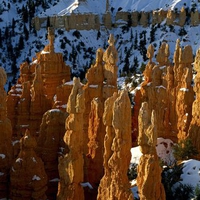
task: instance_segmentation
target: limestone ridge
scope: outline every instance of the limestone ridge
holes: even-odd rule
[[[11,144],[12,138],[12,128],[10,120],[7,118],[6,111],[6,93],[4,89],[4,85],[6,84],[7,76],[5,71],[1,66],[0,69],[0,131],[0,180],[0,199],[7,198],[9,193],[8,187],[9,181],[9,171],[11,166],[12,160],[12,142]]]
[[[165,191],[163,186],[161,182],[161,173],[162,171],[160,166],[158,157],[156,151],[157,137],[157,124],[158,124],[156,120],[155,115],[156,114],[154,110],[151,112],[148,107],[148,103],[147,102],[143,102],[141,106],[138,118],[139,125],[139,129],[138,144],[140,147],[140,149],[143,154],[140,159],[138,166],[137,184],[139,193],[140,199],[147,200],[165,200]]]
[[[153,54],[154,50],[152,45],[149,46],[147,54],[150,60],[147,64],[144,73],[144,81],[141,85],[141,89],[136,92],[135,98],[137,101],[134,110],[135,114],[133,115],[137,117],[140,106],[140,102],[148,102],[149,110],[155,110],[156,116],[156,120],[159,121],[157,127],[158,137],[170,138],[174,141],[180,140],[186,137],[189,128],[190,122],[192,118],[191,111],[192,104],[194,100],[194,94],[192,86],[192,65],[193,59],[192,50],[191,46],[187,46],[183,49],[181,49],[179,44],[179,40],[177,40],[176,49],[174,55],[174,64],[171,64],[168,59],[169,53],[169,49],[168,44],[164,43],[161,46],[159,50],[156,58],[157,64],[152,61]],[[132,119],[136,122],[134,125],[134,134],[136,134],[134,137],[137,137],[137,124],[137,119]]]

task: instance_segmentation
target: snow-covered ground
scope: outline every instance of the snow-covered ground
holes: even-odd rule
[[[173,186],[175,187],[179,185],[179,183],[186,184],[193,186],[194,191],[196,187],[200,187],[200,161],[192,159],[184,161],[183,162],[183,168],[182,172],[183,172],[180,177],[180,182],[178,182]],[[174,160],[173,151],[173,142],[169,139],[158,138],[157,141],[157,147],[156,145],[157,154],[160,158],[163,161],[169,165],[171,165],[172,164]],[[142,154],[138,145],[137,147],[132,148],[131,151],[132,156],[131,159],[131,163],[135,163],[138,164],[139,162],[139,160],[142,155]],[[138,198],[138,193],[137,186],[135,186],[131,188],[134,195],[134,196]],[[135,179],[134,181],[133,179],[132,184],[137,184]]]
[[[113,8],[117,11],[120,7],[122,11],[143,11],[148,12],[154,10],[159,10],[161,9],[166,10],[170,9],[173,10],[177,9],[179,10],[183,7],[187,7],[191,8],[195,6],[196,3],[196,9],[200,10],[200,4],[198,0],[166,0],[122,0],[118,1],[114,0],[109,0],[109,9]],[[106,9],[106,1],[108,0],[87,0],[83,2],[76,0],[62,0],[56,5],[48,9],[44,12],[41,13],[41,16],[46,16],[59,14],[60,15],[64,15],[72,13],[86,13],[91,12],[100,14],[105,13]]]

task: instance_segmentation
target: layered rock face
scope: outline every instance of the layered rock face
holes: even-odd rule
[[[165,193],[164,188],[161,182],[161,174],[162,170],[160,166],[158,157],[156,152],[157,136],[157,123],[155,115],[156,114],[153,110],[152,112],[149,110],[147,102],[143,102],[140,110],[138,118],[139,124],[139,132],[138,143],[140,147],[140,149],[143,154],[140,159],[138,166],[137,184],[139,193],[140,199],[145,200],[165,200]]]
[[[57,197],[58,200],[69,199],[67,200],[84,199],[84,192],[83,188],[81,184],[84,180],[84,174],[83,167],[84,163],[83,154],[83,115],[85,107],[84,96],[84,92],[78,78],[74,78],[74,85],[69,98],[67,106],[67,111],[69,114],[66,121],[66,132],[64,138],[65,143],[69,146],[69,153],[64,156],[65,157],[60,157],[59,162],[58,168],[59,170],[60,180]]]
[[[47,176],[45,172],[44,165],[41,159],[36,154],[34,150],[37,144],[35,139],[30,133],[28,129],[25,133],[24,137],[21,138],[20,143],[20,152],[17,158],[13,164],[12,168],[10,172],[10,177],[11,187],[10,191],[11,197],[12,200],[29,200],[31,199],[36,200],[40,199],[42,200],[46,200],[47,198],[45,193],[47,189]]]
[[[12,136],[12,128],[10,120],[7,118],[6,113],[6,93],[4,89],[4,85],[6,84],[7,76],[5,71],[1,66],[0,69],[0,131],[1,129],[0,138],[0,199],[6,198],[5,199],[9,198],[8,197],[9,191],[9,171],[11,167],[12,159],[12,142],[11,144]]]
[[[191,119],[191,109],[192,103],[194,99],[194,95],[191,83],[192,83],[192,63],[193,61],[192,50],[190,46],[186,46],[184,49],[180,49],[179,40],[178,40],[176,45],[176,49],[174,55],[174,66],[170,64],[168,59],[169,53],[169,46],[165,43],[162,44],[158,52],[156,59],[159,64],[152,63],[153,54],[154,50],[152,44],[148,49],[147,55],[150,60],[146,66],[144,73],[145,79],[140,90],[136,92],[136,96],[135,98],[137,101],[134,110],[134,116],[133,120],[137,123],[137,119],[135,119],[138,115],[138,108],[140,108],[140,103],[145,101],[148,102],[149,108],[151,110],[155,109],[156,115],[156,119],[158,122],[157,129],[158,133],[158,137],[168,138],[174,141],[180,140],[185,138],[188,130]],[[137,124],[134,124],[134,137],[137,137],[138,133],[138,128]]]
[[[37,153],[40,157],[44,163],[44,167],[48,178],[48,189],[46,193],[48,199],[51,200],[55,200],[56,198],[57,191],[58,187],[59,176],[58,169],[58,158],[61,156],[65,155],[68,150],[63,140],[63,138],[65,131],[65,121],[68,115],[66,112],[63,112],[58,109],[52,109],[48,111],[43,115],[41,126],[40,124],[40,127],[39,136],[37,140],[38,142],[36,150]]]
[[[118,199],[120,200],[125,199],[130,200],[134,198],[130,189],[130,184],[128,180],[127,173],[128,168],[130,163],[131,153],[130,155],[131,141],[131,107],[129,98],[127,92],[123,91],[118,94],[116,93],[111,97],[106,100],[105,105],[105,109],[103,117],[104,122],[106,126],[106,133],[104,143],[105,152],[104,153],[104,175],[100,183],[98,190],[98,194],[97,198],[98,200],[105,199]],[[125,158],[122,160],[121,158]]]

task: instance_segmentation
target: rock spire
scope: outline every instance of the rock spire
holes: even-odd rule
[[[140,199],[147,200],[153,199],[156,200],[165,200],[165,193],[164,188],[161,182],[161,169],[156,151],[157,137],[157,122],[155,116],[155,111],[150,112],[152,111],[149,110],[147,102],[143,102],[141,107],[140,110],[138,118],[139,124],[139,131],[138,144],[140,147],[140,149],[143,154],[140,159],[138,166],[137,184],[139,193]]]
[[[29,130],[27,129],[25,133],[24,137],[21,138],[20,143],[20,152],[12,167],[10,174],[11,188],[11,199],[16,200],[26,200],[31,199],[36,200],[40,199],[42,200],[46,200],[47,198],[45,193],[47,189],[47,176],[45,172],[44,165],[41,159],[36,154],[34,150],[37,144],[35,138],[31,135]]]

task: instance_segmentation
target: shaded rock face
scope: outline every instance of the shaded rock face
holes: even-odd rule
[[[20,152],[11,169],[10,173],[11,189],[10,188],[11,199],[16,200],[29,200],[31,199],[36,200],[40,199],[42,200],[46,200],[47,198],[45,193],[47,189],[47,176],[45,172],[44,165],[42,161],[36,154],[34,150],[37,144],[35,138],[31,136],[31,135],[28,129],[25,133],[24,137],[21,138],[20,143]]]
[[[170,64],[168,59],[169,53],[169,46],[165,43],[162,44],[158,52],[156,59],[159,64],[152,63],[153,51],[154,51],[152,45],[148,49],[147,55],[150,60],[146,66],[144,73],[144,81],[141,85],[140,91],[137,91],[135,98],[137,101],[134,109],[134,113],[133,120],[136,122],[133,129],[134,137],[137,137],[138,133],[137,119],[135,119],[138,115],[138,111],[141,105],[141,102],[147,101],[150,110],[155,110],[156,116],[158,123],[157,129],[158,133],[158,137],[168,138],[174,141],[180,140],[185,138],[187,134],[190,122],[192,117],[191,112],[191,106],[194,100],[194,93],[192,87],[192,66],[193,58],[191,46],[187,46],[183,49],[180,48],[180,42],[178,39],[176,46],[174,57],[174,66]]]
[[[40,157],[44,163],[44,167],[48,178],[48,189],[46,193],[48,199],[51,200],[55,200],[56,198],[57,191],[58,187],[59,176],[58,169],[58,158],[61,156],[65,155],[68,150],[63,140],[63,137],[65,133],[65,121],[67,117],[68,114],[65,112],[63,112],[58,109],[52,109],[48,111],[43,115],[41,126],[40,124],[40,127],[39,136],[37,140],[38,142],[36,150],[37,153]]]
[[[53,99],[53,104],[52,108],[54,109],[58,109],[64,112],[66,112],[66,110],[68,99],[70,95],[73,85],[73,82],[71,81],[66,82],[65,79],[64,79],[62,84],[57,87],[56,89],[56,93]]]
[[[139,124],[139,131],[138,144],[140,147],[140,149],[143,154],[140,159],[138,166],[137,184],[139,193],[140,199],[147,200],[152,200],[150,199],[159,200],[165,200],[165,193],[164,188],[161,182],[161,174],[162,170],[160,166],[158,157],[156,152],[157,136],[157,122],[155,116],[155,112],[150,113],[152,112],[148,109],[148,105],[147,102],[143,102],[140,110],[138,118]]]
[[[82,87],[78,78],[74,78],[74,85],[69,98],[67,106],[67,111],[69,115],[66,120],[66,132],[64,138],[65,143],[69,148],[69,153],[59,159],[59,163],[58,167],[59,171],[60,179],[57,197],[58,200],[69,199],[67,200],[84,199],[84,192],[83,188],[80,183],[84,182],[84,174],[83,167],[84,163],[83,154],[83,115],[85,107],[84,94]]]
[[[6,198],[5,199],[9,198],[8,197],[9,191],[9,171],[11,167],[12,159],[12,145],[11,141],[12,135],[12,128],[10,120],[7,118],[6,113],[6,93],[4,89],[4,85],[6,84],[7,76],[5,71],[1,66],[0,68],[0,131],[0,180],[0,199]]]
[[[97,199],[99,200],[102,199],[125,199],[129,200],[134,198],[130,189],[130,184],[128,180],[127,173],[130,161],[131,156],[130,152],[131,144],[131,106],[129,98],[127,92],[123,91],[120,94],[114,93],[114,95],[106,100],[105,105],[105,109],[103,117],[104,122],[106,126],[106,133],[104,143],[105,152],[104,153],[104,175],[100,182]],[[121,159],[123,156],[123,160]]]

